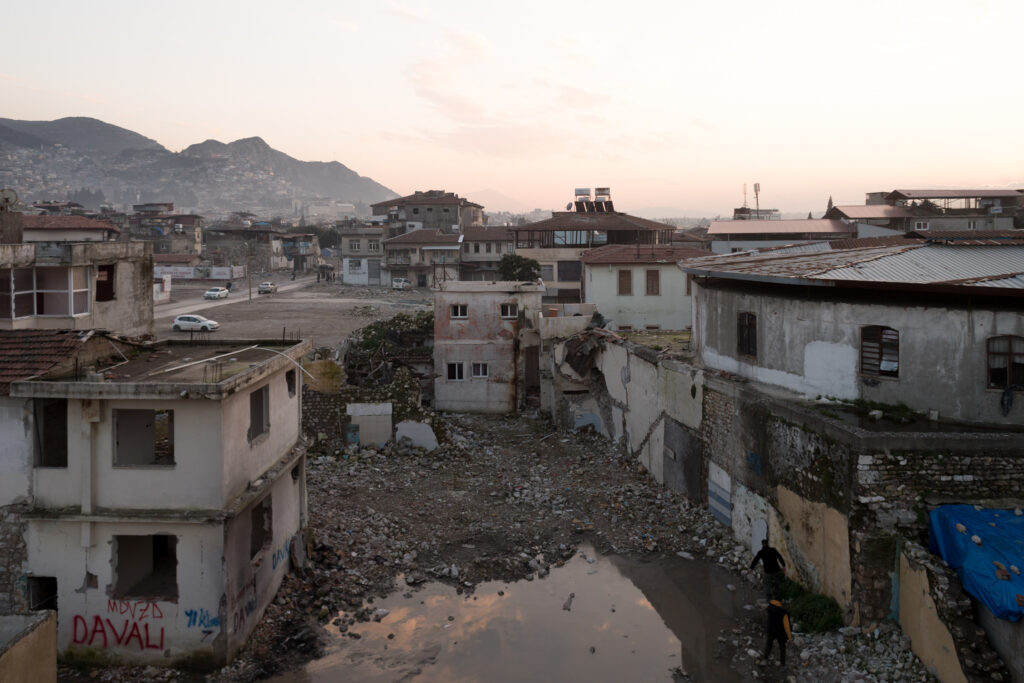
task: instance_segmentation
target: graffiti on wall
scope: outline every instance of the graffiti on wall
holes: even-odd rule
[[[211,613],[204,607],[199,609],[190,609],[185,611],[186,620],[186,628],[190,629],[195,628],[202,629],[200,642],[206,642],[209,637],[214,634],[216,630],[220,625],[220,617]]]
[[[232,632],[237,633],[256,609],[257,605],[257,601],[256,584],[255,577],[251,577],[235,594],[232,602],[237,606],[232,615]]]
[[[164,627],[155,621],[164,619],[163,613],[157,603],[147,601],[107,600],[107,616],[94,615],[90,618],[86,615],[73,615],[72,640],[73,644],[106,649],[110,647],[136,648],[140,650],[164,650]]]

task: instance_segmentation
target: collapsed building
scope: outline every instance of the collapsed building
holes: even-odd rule
[[[789,570],[806,585],[837,600],[850,624],[864,625],[881,619],[898,619],[923,662],[943,680],[978,680],[1022,674],[1021,623],[993,618],[988,606],[961,593],[959,578],[927,551],[929,511],[952,502],[1011,509],[1024,501],[1024,410],[1019,393],[1024,387],[1023,242],[978,240],[810,252],[798,249],[695,259],[682,263],[694,286],[694,354],[681,359],[624,341],[606,330],[591,330],[553,343],[543,389],[553,416],[565,427],[595,429],[637,457],[656,479],[706,507],[753,551],[767,536],[786,558]],[[1015,583],[1021,578],[1005,571],[997,578]]]

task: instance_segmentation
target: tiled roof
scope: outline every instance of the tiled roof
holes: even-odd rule
[[[21,330],[0,330],[0,395],[8,395],[10,391],[10,384],[47,371],[76,353],[88,338],[92,335],[92,331],[81,331],[25,329]]]
[[[384,240],[384,243],[388,245],[405,244],[456,244],[460,243],[463,235],[451,233],[443,233],[439,231],[427,229],[419,229],[399,235],[395,237]]]
[[[675,226],[661,223],[619,212],[554,212],[551,218],[526,225],[511,228],[514,232],[549,231],[583,231],[592,230],[601,232],[618,231],[676,231]]]
[[[728,234],[781,234],[785,233],[800,234],[851,233],[856,230],[853,226],[845,224],[839,220],[813,219],[798,219],[796,220],[734,220],[712,221],[708,231],[709,236]]]
[[[508,226],[486,226],[474,225],[466,227],[463,231],[464,237],[464,241],[514,241],[514,234]]]
[[[115,232],[121,232],[116,226],[108,221],[96,220],[79,216],[57,215],[22,215],[22,221],[23,229],[28,230],[107,230]]]
[[[474,203],[465,198],[459,197],[456,193],[436,191],[429,191],[383,201],[372,204],[371,208],[397,206],[410,204],[423,205],[452,205],[476,207],[483,209],[482,205]]]
[[[584,252],[580,260],[587,265],[606,264],[619,264],[644,263],[648,264],[663,263],[675,263],[684,259],[709,256],[710,252],[689,247],[652,245],[608,245]]]

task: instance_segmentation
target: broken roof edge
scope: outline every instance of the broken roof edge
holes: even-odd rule
[[[218,382],[161,382],[152,374],[139,381],[85,381],[73,378],[61,378],[47,379],[43,375],[10,382],[10,397],[22,398],[117,399],[165,399],[169,398],[223,400],[247,386],[255,383],[287,366],[301,366],[300,359],[313,348],[312,340],[302,340],[281,350],[281,340],[223,340],[216,344],[190,344],[182,340],[163,340],[152,344],[134,344],[139,348],[155,352],[164,346],[224,346],[229,344],[246,345],[250,348],[272,352],[273,356],[240,373]],[[197,362],[210,362],[210,358]]]

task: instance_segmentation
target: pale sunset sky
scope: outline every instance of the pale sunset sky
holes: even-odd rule
[[[0,117],[37,120],[87,115],[136,131],[175,151],[210,138],[226,141],[258,135],[275,148],[302,160],[337,160],[401,193],[440,187],[472,198],[473,191],[494,189],[530,208],[562,209],[576,187],[610,186],[618,211],[666,207],[662,215],[726,215],[743,200],[743,184],[762,183],[761,206],[820,214],[830,194],[837,203],[863,203],[865,191],[937,187],[1024,187],[1024,88],[1021,81],[1024,3],[1018,0],[845,2],[743,1],[608,2],[350,1],[58,1],[5,3],[0,51]]]

